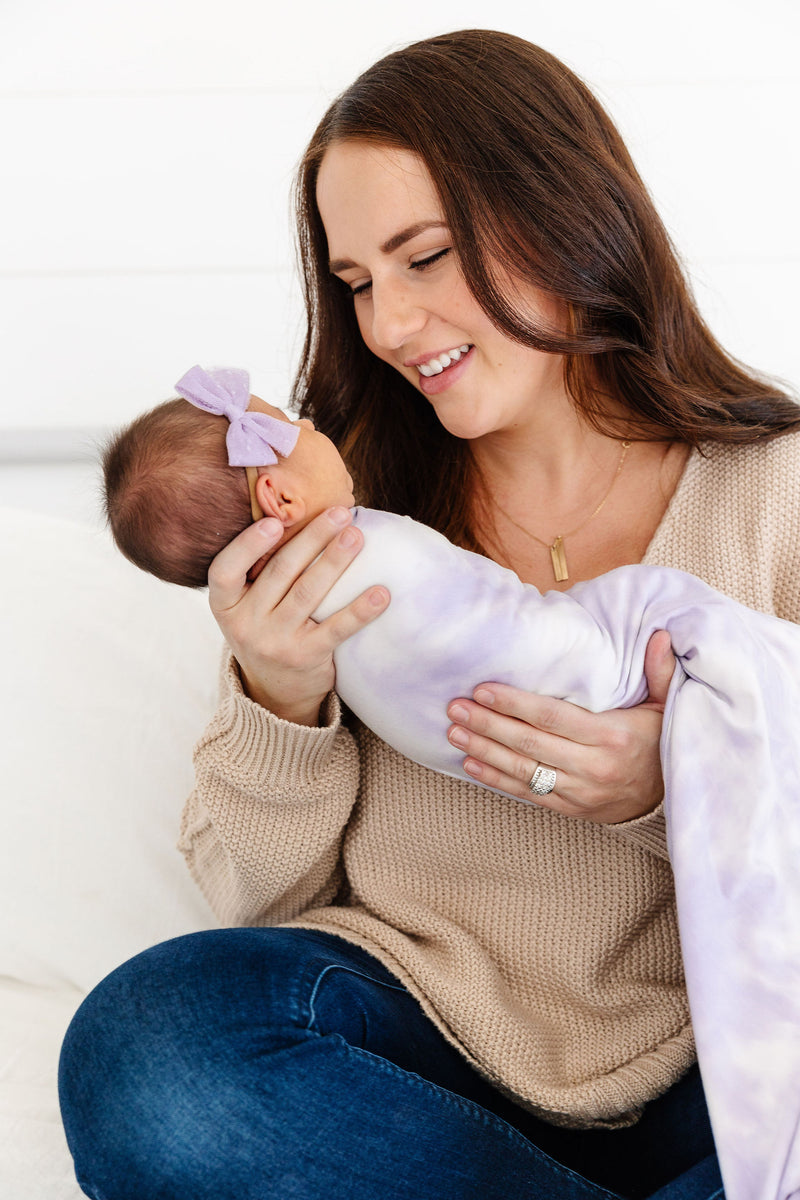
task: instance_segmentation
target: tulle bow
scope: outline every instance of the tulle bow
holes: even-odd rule
[[[219,368],[207,371],[197,365],[188,370],[175,386],[177,394],[199,408],[214,415],[223,415],[230,421],[226,437],[229,465],[246,467],[276,464],[278,455],[286,457],[295,446],[299,433],[298,426],[263,413],[247,411],[250,398],[249,372],[236,368]]]

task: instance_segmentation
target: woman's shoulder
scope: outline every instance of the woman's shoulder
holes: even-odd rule
[[[775,438],[746,445],[729,445],[718,443],[706,443],[691,453],[665,519],[703,523],[704,511],[729,512],[731,519],[765,519],[779,510],[782,519],[800,522],[800,430]]]
[[[745,445],[729,445],[707,442],[693,458],[694,465],[693,480],[695,485],[710,492],[731,493],[769,503],[771,499],[792,495],[800,496],[800,431]]]
[[[749,606],[800,621],[800,431],[746,445],[707,443],[690,454],[682,477],[644,561],[678,567],[702,578],[715,587]]]

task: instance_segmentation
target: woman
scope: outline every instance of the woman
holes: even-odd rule
[[[278,539],[272,522],[255,523],[217,557],[209,577],[211,604],[232,650],[219,711],[197,751],[197,786],[184,815],[182,845],[191,869],[225,924],[257,927],[214,931],[157,947],[118,970],[87,1000],[66,1038],[61,1075],[65,1124],[85,1193],[97,1197],[508,1197],[720,1197],[722,1188],[689,1026],[662,812],[657,737],[673,659],[659,634],[648,657],[649,704],[596,716],[564,703],[491,684],[452,701],[450,736],[475,781],[538,803],[527,805],[417,767],[341,716],[333,688],[332,648],[381,613],[391,600],[380,583],[319,626],[309,616],[362,544],[346,509],[331,509],[285,545],[251,586],[246,572]],[[302,412],[342,446],[360,502],[409,514],[507,565],[542,589],[565,588],[625,563],[656,562],[689,570],[748,605],[800,621],[800,411],[785,395],[729,360],[699,318],[658,218],[614,128],[586,88],[555,58],[509,35],[474,30],[431,39],[381,60],[330,107],[303,160],[297,192],[310,325],[296,391]]]

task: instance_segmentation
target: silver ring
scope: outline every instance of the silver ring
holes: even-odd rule
[[[551,768],[540,764],[536,768],[528,785],[530,791],[535,795],[542,796],[549,794],[554,790],[556,784],[557,774],[555,770]]]

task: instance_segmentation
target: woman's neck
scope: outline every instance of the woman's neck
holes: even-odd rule
[[[491,436],[471,446],[479,478],[474,494],[473,528],[485,550],[494,558],[543,590],[567,588],[580,579],[590,578],[621,565],[640,561],[665,511],[686,461],[686,447],[667,442],[624,442],[622,438],[600,433],[582,420],[561,423],[558,428],[518,431],[514,437]],[[559,569],[559,556],[563,553],[564,566]]]
[[[493,433],[472,443],[471,450],[485,493],[484,502],[503,507],[517,499],[532,516],[541,509],[558,522],[571,521],[576,509],[582,509],[619,457],[621,439],[598,431],[571,409],[533,422],[528,427]]]

